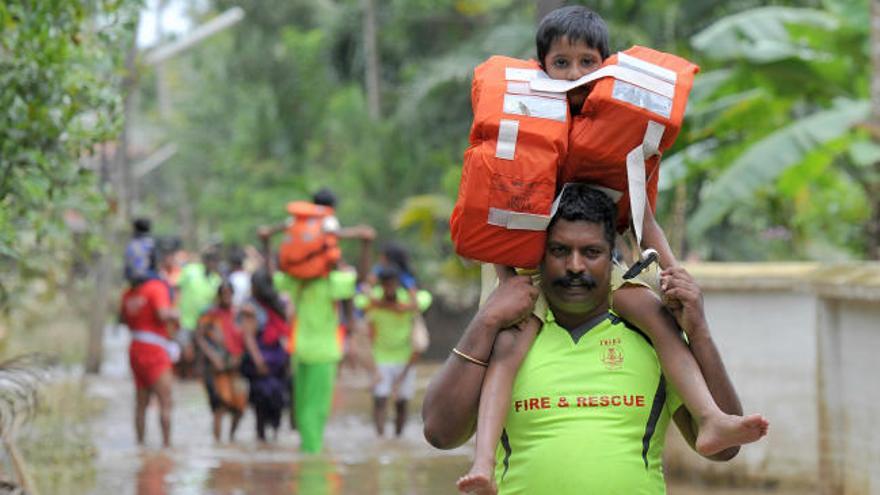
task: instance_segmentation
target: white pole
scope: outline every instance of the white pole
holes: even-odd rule
[[[180,39],[166,45],[160,46],[148,52],[144,59],[145,63],[149,65],[154,65],[159,63],[198,43],[204,39],[222,30],[235,24],[244,18],[244,10],[239,7],[233,7],[202,25],[197,28],[187,35]]]

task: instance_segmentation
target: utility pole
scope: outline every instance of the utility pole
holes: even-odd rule
[[[167,83],[165,76],[164,64],[161,62],[155,64],[157,91],[157,98],[160,116],[163,121],[167,119],[170,113],[170,104]],[[156,19],[155,33],[156,37],[156,45],[160,46],[164,37],[164,29],[163,16],[167,0],[157,0]]]
[[[365,67],[365,84],[370,118],[377,121],[381,116],[380,60],[377,39],[377,25],[375,0],[362,0],[363,16],[362,20]]]

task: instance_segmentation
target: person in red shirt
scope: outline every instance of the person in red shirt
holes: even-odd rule
[[[171,337],[176,328],[177,315],[172,303],[170,286],[164,281],[157,278],[151,278],[131,286],[122,296],[120,319],[130,329],[132,338],[129,350],[130,364],[136,388],[135,429],[139,446],[144,444],[146,410],[152,397],[156,396],[159,403],[163,447],[170,447],[172,396],[172,364],[180,349]]]

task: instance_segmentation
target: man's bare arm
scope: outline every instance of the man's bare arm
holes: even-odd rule
[[[702,293],[690,274],[681,267],[674,267],[664,271],[661,277],[661,285],[667,305],[688,337],[690,349],[700,367],[709,390],[719,408],[727,414],[742,415],[743,411],[741,402],[734,386],[728,375],[719,351],[712,338],[703,308]],[[697,427],[685,408],[681,408],[672,416],[683,436],[693,447],[697,432]],[[732,459],[739,451],[739,447],[733,447],[708,457],[713,460],[723,461]]]
[[[487,369],[455,354],[451,354],[432,379],[422,405],[422,416],[424,424],[424,434],[429,443],[438,448],[451,449],[462,444],[474,433],[482,383]],[[468,326],[455,347],[458,351],[479,361],[488,362],[497,332],[527,318],[533,307],[538,291],[531,283],[529,277],[513,277],[503,282],[490,297]]]

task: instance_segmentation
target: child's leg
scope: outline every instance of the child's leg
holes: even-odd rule
[[[407,409],[408,401],[405,399],[400,399],[395,401],[395,435],[400,438],[407,419]]]
[[[487,372],[482,387],[477,422],[475,458],[474,463],[469,473],[459,479],[457,484],[460,491],[481,494],[494,494],[498,491],[494,481],[495,457],[495,450],[499,441],[511,399],[513,383],[517,372],[540,327],[540,322],[535,318],[529,318],[516,329],[506,329],[497,334]]]
[[[386,413],[387,397],[382,397],[374,396],[373,413],[374,424],[378,435],[383,437],[386,420]]]
[[[409,400],[413,397],[415,389],[416,370],[413,367],[405,366],[401,372],[404,376],[396,378],[400,381],[397,388],[395,400],[395,408],[396,412],[395,419],[395,432],[397,437],[401,436],[408,417],[408,406]]]
[[[710,393],[699,365],[678,332],[677,325],[653,293],[647,288],[628,285],[613,292],[613,307],[619,315],[647,333],[653,344],[664,373],[679,393],[685,405],[700,427],[695,447],[701,455],[712,455],[728,448],[756,441],[766,434],[766,422],[760,415],[742,416],[731,415],[721,411]]]

